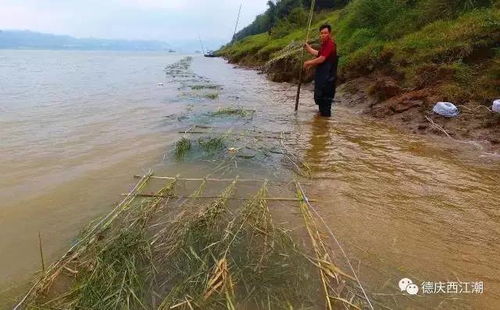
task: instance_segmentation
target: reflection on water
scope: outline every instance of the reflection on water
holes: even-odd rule
[[[500,305],[499,241],[500,233],[500,165],[492,159],[484,158],[479,162],[478,155],[455,146],[401,133],[373,120],[354,114],[348,109],[337,106],[331,119],[317,117],[311,94],[305,92],[299,114],[293,114],[294,86],[270,82],[253,71],[233,68],[222,60],[195,57],[189,68],[176,75],[165,76],[162,68],[182,58],[177,56],[131,54],[64,52],[29,52],[25,55],[2,51],[20,68],[18,75],[11,73],[22,87],[11,81],[3,91],[16,106],[2,100],[0,107],[9,112],[0,116],[1,132],[0,196],[2,200],[0,223],[0,290],[8,283],[28,276],[38,268],[37,232],[41,230],[49,260],[59,256],[79,230],[91,218],[108,210],[131,181],[130,176],[152,167],[157,173],[198,177],[211,173],[219,164],[206,158],[193,162],[178,162],[172,159],[171,149],[184,130],[198,124],[224,130],[273,133],[289,133],[285,144],[311,168],[314,180],[307,190],[309,195],[319,200],[318,208],[346,249],[364,284],[377,298],[393,308],[494,309]],[[233,141],[245,144],[249,152],[257,150],[266,154],[235,160],[232,172],[247,177],[291,180],[293,174],[282,165],[283,154],[272,150],[280,140],[275,138]],[[397,283],[405,276],[417,283],[425,281],[484,281],[484,295],[460,295],[407,297],[398,292]],[[207,113],[229,105],[257,111],[250,118],[209,118]],[[209,98],[191,87],[200,84],[217,88],[218,97]],[[41,53],[39,65],[26,66],[31,53]],[[62,66],[49,58],[55,55],[64,62]],[[24,91],[30,83],[34,88]]]
[[[330,156],[330,155],[335,149],[329,148],[332,138],[333,130],[330,119],[322,117],[318,115],[314,115],[312,121],[310,125],[310,130],[311,132],[309,141],[307,141],[309,147],[305,150],[305,158],[309,165],[313,167],[315,172],[322,169],[315,169],[321,165],[322,161]]]
[[[331,226],[360,266],[361,278],[376,296],[389,296],[387,303],[397,308],[411,307],[453,309],[496,309],[500,303],[500,273],[497,267],[500,263],[499,186],[500,167],[497,163],[477,163],[477,154],[457,155],[453,146],[438,145],[413,136],[409,136],[362,119],[341,108],[337,108],[334,120],[315,118],[308,122],[310,130],[304,137],[304,156],[319,178],[311,192],[317,197],[322,197],[321,210]],[[397,283],[402,277],[408,277],[420,285],[423,281],[436,282],[467,282],[484,281],[485,290],[483,295],[440,295],[409,299],[398,292]]]

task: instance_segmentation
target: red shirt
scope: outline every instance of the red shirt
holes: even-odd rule
[[[334,41],[330,38],[325,42],[323,43],[322,44],[318,54],[318,57],[323,56],[326,58],[326,61],[334,63],[336,56],[336,45]]]

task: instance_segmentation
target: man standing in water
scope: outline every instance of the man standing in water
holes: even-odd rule
[[[317,66],[315,74],[315,83],[314,98],[315,102],[319,107],[320,116],[331,117],[331,108],[335,94],[335,89],[337,65],[337,60],[336,45],[331,36],[331,26],[326,24],[320,27],[320,33],[321,47],[319,51],[314,49],[308,44],[306,43],[304,47],[308,53],[316,57],[315,59],[309,60],[304,63],[304,70]]]

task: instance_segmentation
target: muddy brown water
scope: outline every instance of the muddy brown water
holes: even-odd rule
[[[9,114],[1,116],[2,128],[10,129],[2,143],[0,226],[0,305],[7,309],[24,290],[40,265],[37,234],[41,231],[46,259],[51,262],[64,253],[80,230],[92,219],[107,212],[133,184],[132,174],[145,174],[150,167],[158,175],[181,175],[187,177],[201,177],[211,173],[221,176],[289,181],[296,177],[311,184],[306,187],[307,195],[320,201],[314,204],[341,244],[364,287],[373,299],[393,309],[498,309],[500,305],[500,209],[500,166],[498,158],[447,140],[409,135],[340,106],[336,107],[332,119],[316,118],[311,92],[305,91],[298,115],[293,113],[295,86],[272,83],[254,71],[235,68],[221,60],[195,56],[192,62],[163,71],[164,67],[178,62],[184,56],[154,54],[46,53],[44,66],[53,66],[52,58],[58,58],[84,70],[72,77],[83,89],[88,82],[79,79],[89,79],[97,64],[107,64],[98,83],[79,100],[104,100],[105,107],[89,104],[87,109],[65,103],[53,119],[69,130],[58,132],[58,126],[40,125],[35,113],[9,110],[7,103],[0,106],[5,110],[23,114],[21,120]],[[184,135],[196,141],[198,134],[187,135],[179,132],[196,130],[267,135],[268,139],[243,137],[232,141],[243,155],[228,166],[220,167],[220,158],[194,154],[178,162],[173,153],[175,142]],[[407,277],[420,286],[423,282],[444,283],[483,282],[483,293],[447,293],[410,295],[399,290],[398,281]],[[298,177],[282,154],[275,150],[281,133],[285,136],[286,146],[310,168],[313,181]],[[35,130],[29,124],[46,129],[55,146],[49,150],[46,143],[37,144],[36,139],[27,137],[25,142],[13,139],[23,131]],[[276,208],[274,212],[283,224],[299,230],[302,225],[296,209]],[[228,107],[235,107],[249,112],[244,116],[212,116],[211,112]],[[332,242],[336,260],[345,270],[350,269],[337,244]],[[65,86],[55,72],[51,87]],[[12,103],[24,97],[18,94],[12,97]],[[50,104],[41,107],[52,112]],[[74,95],[67,91],[68,100]],[[116,70],[113,75],[105,70]]]

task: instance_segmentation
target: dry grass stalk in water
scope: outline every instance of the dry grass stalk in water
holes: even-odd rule
[[[48,296],[39,295],[31,305],[33,309],[40,305],[50,308],[79,309],[145,309],[146,307],[143,296],[145,296],[148,282],[155,272],[151,252],[151,247],[147,239],[146,228],[151,217],[167,199],[156,199],[148,201],[144,200],[139,201],[137,206],[122,216],[114,218],[121,224],[109,228],[98,237],[98,241],[88,245],[77,259],[69,262],[74,265],[70,270],[75,270],[74,274],[75,278],[72,287],[66,294],[52,299]],[[173,190],[176,181],[174,180],[157,192],[164,195]]]
[[[323,291],[325,298],[326,308],[330,310],[334,309],[334,304],[331,299],[340,301],[355,309],[361,309],[362,305],[357,305],[352,302],[356,297],[356,293],[351,291],[346,285],[348,281],[356,281],[356,279],[340,269],[333,261],[330,255],[331,250],[327,247],[316,222],[309,209],[302,191],[297,183],[297,195],[301,202],[299,203],[301,213],[303,217],[306,229],[310,238],[315,255],[315,260],[314,264],[318,267]],[[343,296],[349,296],[350,301]]]
[[[282,131],[280,138],[280,144],[284,155],[294,167],[295,172],[299,175],[307,178],[311,178],[312,176],[312,170],[305,162],[301,160],[295,155],[288,150],[284,143],[284,134]]]
[[[226,256],[218,261],[215,269],[214,270],[213,275],[208,282],[205,294],[204,295],[204,299],[207,300],[213,293],[217,292],[221,293],[222,292],[229,292],[231,298],[234,294],[234,285],[229,271],[228,262]]]
[[[234,309],[246,306],[259,309],[266,308],[268,299],[277,309],[288,309],[289,304],[307,303],[309,299],[301,294],[306,291],[303,277],[306,273],[300,264],[292,260],[298,257],[305,266],[311,266],[302,256],[286,232],[280,230],[273,225],[265,200],[267,191],[264,185],[250,202],[244,205],[240,210],[224,207],[216,203],[194,215],[189,215],[179,218],[176,222],[185,224],[183,229],[173,235],[169,235],[167,239],[175,238],[177,248],[161,259],[167,264],[165,272],[173,276],[161,286],[168,287],[167,294],[159,309],[167,309],[174,307],[187,310],[186,296],[190,295],[189,302],[194,308],[209,309]],[[159,256],[166,254],[164,245],[173,243],[161,238],[157,241],[164,248],[157,248]]]
[[[274,225],[268,206],[267,182],[265,182],[255,196],[244,204],[231,200],[238,180],[236,179],[219,194],[220,198],[201,203],[198,199],[208,184],[205,177],[197,190],[183,199],[173,199],[176,177],[158,192],[160,197],[138,199],[102,233],[97,242],[87,247],[77,260],[67,266],[74,281],[72,286],[63,292],[53,292],[56,297],[47,302],[41,295],[32,308],[45,309],[262,309],[318,308],[317,292],[321,290],[315,276],[319,266],[323,266],[324,273],[341,273],[333,268],[327,269],[326,263],[308,258],[305,250],[296,246],[288,231]],[[337,297],[348,300],[345,295]]]
[[[82,238],[67,251],[63,256],[63,257],[50,266],[38,281],[32,286],[28,292],[14,308],[14,310],[20,309],[23,306],[31,301],[35,296],[42,295],[49,290],[53,282],[64,269],[68,263],[78,258],[79,255],[85,251],[87,247],[97,240],[99,233],[107,229],[120,213],[126,210],[135,197],[147,184],[152,174],[150,171],[148,174],[141,178],[135,186],[130,192],[128,196],[123,199],[121,203],[116,206],[110,213],[89,228]]]

